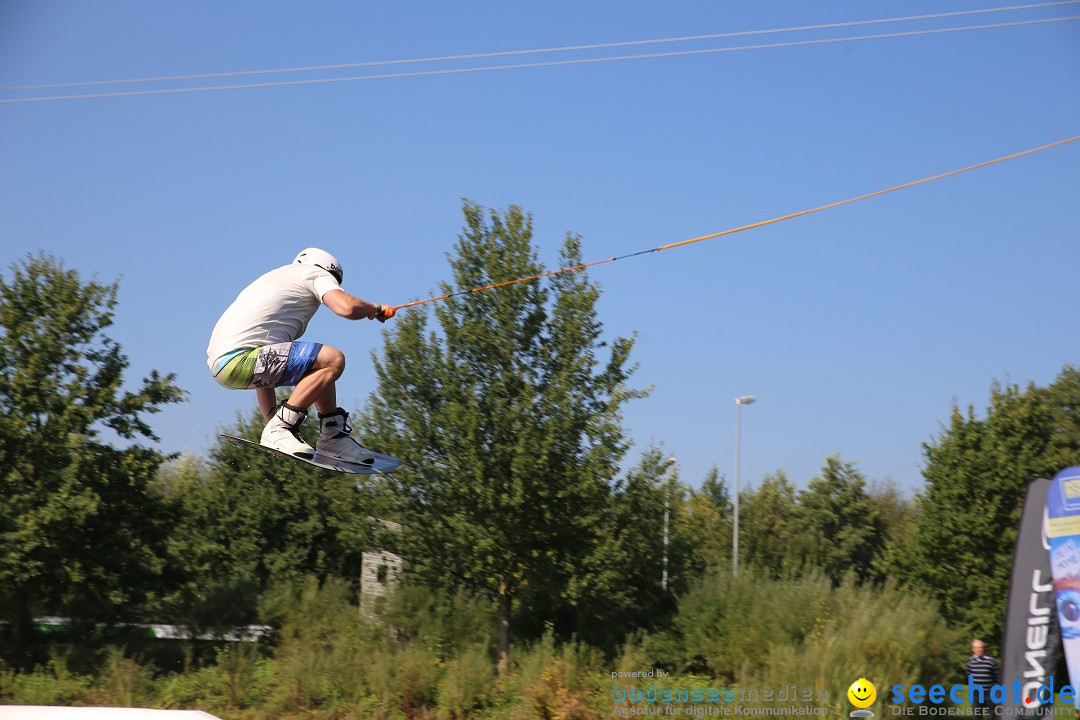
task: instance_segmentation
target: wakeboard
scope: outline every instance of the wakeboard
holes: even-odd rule
[[[403,461],[389,456],[376,454],[373,466],[350,463],[328,458],[317,453],[313,459],[307,459],[288,454],[246,439],[227,434],[221,434],[221,437],[240,447],[254,448],[268,454],[299,462],[325,470],[348,474],[388,474],[396,470],[402,465]]]

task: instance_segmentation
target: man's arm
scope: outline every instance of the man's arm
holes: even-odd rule
[[[323,303],[338,315],[352,320],[376,318],[382,306],[360,299],[340,289],[327,292],[323,297]]]

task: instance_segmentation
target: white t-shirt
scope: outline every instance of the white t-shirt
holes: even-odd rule
[[[247,286],[227,309],[215,325],[208,348],[208,363],[212,370],[216,359],[234,349],[259,347],[296,340],[302,336],[310,320],[319,308],[326,293],[341,287],[331,274],[319,267],[307,264],[294,263],[268,272]]]

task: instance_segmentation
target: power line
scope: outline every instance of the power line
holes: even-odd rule
[[[1080,15],[1055,18],[892,33],[730,47],[617,56],[476,67],[343,77],[197,87],[49,96],[26,98],[0,99],[1,104],[173,94],[258,88],[309,85],[485,72],[559,66],[698,55],[862,41],[1013,27],[1080,20]]]
[[[777,223],[849,204],[989,166],[1068,144],[1080,140],[1080,135],[961,168],[812,208],[725,230],[624,255],[571,266],[511,280],[494,283],[461,291],[414,301],[386,308],[387,316],[393,316],[398,310],[452,298],[514,285],[564,273],[576,271],[628,258],[680,247]]]
[[[842,28],[875,24],[893,23],[1052,7],[1080,3],[1080,0],[1061,0],[1052,2],[900,17],[767,29],[666,38],[544,48],[431,57],[282,68],[166,76],[0,87],[0,91],[19,91],[121,84],[143,83],[287,73],[321,71],[406,64],[430,63],[536,54],[566,52],[646,45],[731,38],[768,34]]]

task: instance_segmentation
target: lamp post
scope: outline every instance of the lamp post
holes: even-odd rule
[[[741,434],[741,406],[752,404],[755,400],[754,396],[747,395],[735,398],[736,408],[735,459],[734,482],[734,507],[733,530],[733,576],[738,576],[739,540],[739,505],[740,483],[740,456]]]
[[[662,589],[666,592],[668,583],[668,556],[669,534],[669,517],[671,494],[672,490],[671,483],[671,477],[669,475],[666,485],[664,517],[663,526],[663,547],[662,570]],[[675,456],[670,456],[668,460],[669,471],[674,469],[676,461]]]

